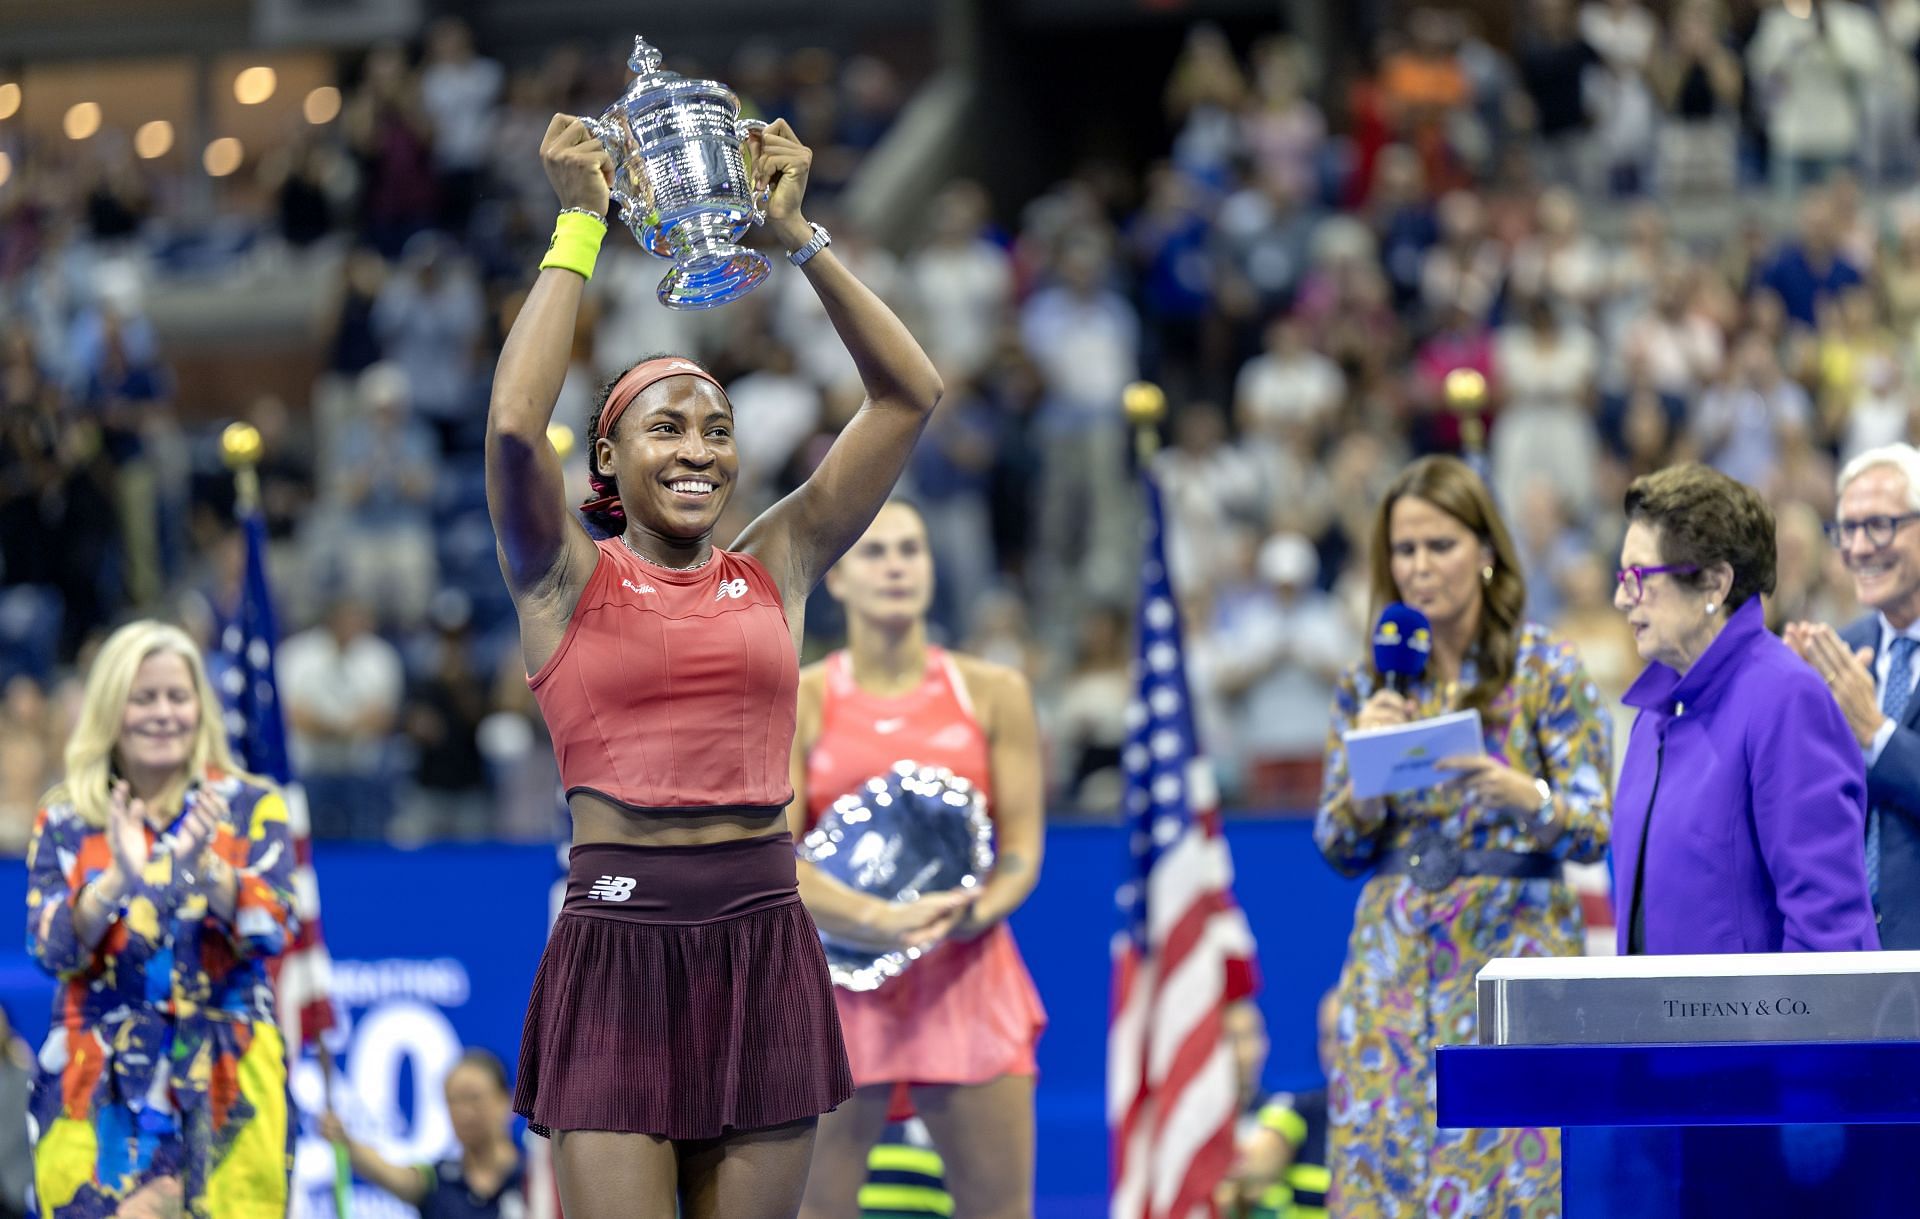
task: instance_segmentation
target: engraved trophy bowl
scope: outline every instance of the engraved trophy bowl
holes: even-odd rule
[[[764,221],[764,198],[756,198],[752,189],[750,137],[767,124],[741,118],[738,95],[720,82],[684,77],[661,68],[662,54],[638,35],[627,66],[637,75],[625,94],[599,117],[580,120],[608,151],[614,162],[612,196],[641,247],[674,264],[656,290],[662,304],[675,309],[707,309],[739,299],[766,278],[771,267],[766,257],[739,244],[749,228]]]
[[[993,833],[984,795],[968,781],[945,769],[903,760],[836,800],[800,842],[799,856],[852,889],[889,901],[913,901],[919,896],[958,889],[978,892],[993,868]],[[886,951],[821,933],[833,983],[854,991],[872,991],[899,975],[924,954],[918,948]]]

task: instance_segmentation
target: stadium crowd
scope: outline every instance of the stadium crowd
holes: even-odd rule
[[[1611,599],[1622,490],[1632,476],[1696,457],[1762,490],[1780,518],[1780,585],[1768,618],[1845,621],[1851,592],[1823,538],[1837,460],[1909,433],[1920,311],[1920,198],[1901,193],[1915,165],[1920,0],[1762,4],[1729,14],[1711,0],[1680,0],[1658,16],[1636,0],[1535,0],[1504,50],[1457,12],[1419,8],[1345,69],[1278,35],[1241,47],[1207,26],[1193,28],[1166,82],[1164,157],[1147,165],[1087,163],[1033,199],[996,198],[990,182],[946,182],[903,249],[868,241],[833,199],[883,141],[914,82],[880,57],[745,46],[728,63],[668,65],[718,76],[819,147],[810,205],[860,277],[905,315],[949,387],[907,480],[931,532],[942,580],[934,617],[946,641],[1026,670],[1040,693],[1056,807],[1099,816],[1117,804],[1140,520],[1121,391],[1138,378],[1164,386],[1171,408],[1154,466],[1166,493],[1203,735],[1233,806],[1306,809],[1314,803],[1334,674],[1364,646],[1368,514],[1408,456],[1450,450],[1477,462],[1521,536],[1530,615],[1572,637],[1613,705],[1640,665]],[[617,70],[572,46],[508,68],[451,20],[413,49],[382,45],[342,63],[343,108],[257,156],[205,217],[110,130],[81,145],[37,143],[0,127],[0,579],[0,848],[20,850],[65,736],[90,648],[135,610],[180,618],[215,645],[238,600],[242,553],[215,424],[179,401],[150,306],[183,273],[246,284],[290,266],[331,279],[323,372],[306,401],[260,395],[244,413],[266,440],[262,478],[295,754],[321,837],[552,837],[555,770],[524,676],[483,502],[479,450],[489,376],[555,208],[532,151],[552,112],[595,113],[621,90]],[[733,509],[739,523],[799,481],[859,401],[859,385],[811,295],[793,275],[710,314],[670,313],[653,299],[662,268],[614,232],[557,417],[581,431],[596,386],[647,351],[696,351],[725,383],[749,437]],[[228,242],[214,265],[182,270],[183,236],[217,225]],[[831,602],[808,617],[811,655],[838,640]]]

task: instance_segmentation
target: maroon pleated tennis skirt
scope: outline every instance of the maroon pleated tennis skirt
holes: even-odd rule
[[[852,1095],[853,1086],[826,962],[815,925],[799,899],[793,842],[785,835],[697,846],[647,847],[592,843],[571,848],[567,897],[540,964],[523,1030],[514,1107],[541,1136],[556,1130],[618,1131],[687,1141],[776,1126],[829,1111]]]

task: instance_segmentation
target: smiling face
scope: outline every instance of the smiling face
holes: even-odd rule
[[[668,377],[648,387],[617,422],[614,437],[596,439],[594,458],[599,469],[614,473],[626,517],[647,532],[682,539],[698,538],[711,531],[722,512],[739,473],[732,410],[721,389],[704,379],[686,375]]]
[[[1483,593],[1482,569],[1493,562],[1493,553],[1463,523],[1434,504],[1414,495],[1403,495],[1394,501],[1389,517],[1390,570],[1400,600],[1424,613],[1437,633],[1446,634],[1477,621]]]
[[[193,675],[186,660],[173,652],[153,652],[140,663],[126,701],[115,749],[121,769],[129,776],[165,776],[185,768],[191,758],[201,710]]]
[[[1862,605],[1884,613],[1896,629],[1903,630],[1920,616],[1920,522],[1901,525],[1886,546],[1877,546],[1858,528],[1842,549],[1842,557],[1854,583],[1856,598]],[[1915,510],[1905,475],[1897,467],[1877,465],[1867,468],[1848,483],[1840,498],[1837,515],[1842,522],[1857,523],[1876,516],[1899,517]]]
[[[918,512],[904,503],[885,504],[865,533],[827,575],[828,592],[845,606],[850,620],[858,619],[880,626],[905,627],[926,616],[933,594],[933,565],[925,525]]]

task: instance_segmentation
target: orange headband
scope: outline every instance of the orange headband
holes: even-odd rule
[[[680,357],[662,357],[643,362],[626,372],[611,389],[598,421],[597,436],[608,437],[621,416],[643,391],[660,380],[679,375],[692,376],[712,384],[726,398],[725,389],[713,376],[691,361]]]

